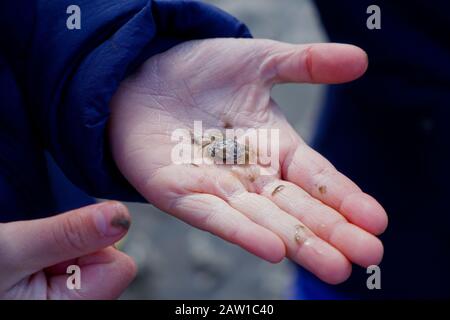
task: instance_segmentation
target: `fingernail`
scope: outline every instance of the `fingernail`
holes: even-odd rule
[[[128,218],[119,216],[115,216],[111,221],[111,226],[118,228],[120,228],[124,230],[128,230],[130,226],[130,221]]]
[[[130,219],[126,212],[126,208],[120,203],[116,202],[106,202],[101,204],[97,207],[97,211],[94,217],[96,227],[100,234],[104,236],[109,237],[116,236],[123,233],[129,229],[130,225]]]

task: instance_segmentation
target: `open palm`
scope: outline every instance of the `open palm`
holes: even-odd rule
[[[305,144],[289,124],[270,95],[272,86],[277,83],[289,82],[308,83],[339,83],[353,80],[363,74],[367,66],[367,57],[363,51],[353,46],[333,44],[295,45],[266,40],[242,39],[213,39],[184,43],[150,59],[134,74],[123,82],[111,103],[110,137],[114,158],[123,174],[150,203],[188,223],[238,245],[258,256],[272,262],[277,262],[287,257],[306,268],[328,283],[340,283],[351,274],[351,263],[366,266],[379,263],[383,254],[382,244],[375,236],[386,229],[387,218],[383,208],[372,198],[363,192],[351,181],[336,170],[328,161]],[[172,151],[177,142],[172,140],[172,132],[179,128],[193,131],[194,121],[202,121],[203,128],[240,129],[279,129],[279,165],[273,175],[261,174],[262,165],[178,164],[173,162]],[[193,146],[202,149],[203,144],[193,139]]]

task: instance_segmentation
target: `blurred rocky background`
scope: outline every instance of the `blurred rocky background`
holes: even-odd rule
[[[123,244],[123,250],[136,259],[139,270],[137,278],[123,295],[121,299],[278,299],[289,298],[294,277],[294,267],[288,260],[275,265],[263,261],[247,253],[241,249],[225,242],[207,233],[195,229],[149,205],[128,203],[133,219],[133,224],[126,240]],[[302,43],[326,41],[315,7],[310,0],[206,0],[233,15],[248,25],[255,38],[266,38],[294,43]],[[323,87],[316,85],[284,85],[274,88],[273,96],[287,115],[288,119],[306,141],[311,139],[320,107]]]

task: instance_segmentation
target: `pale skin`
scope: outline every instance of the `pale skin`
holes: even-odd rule
[[[323,157],[308,146],[290,125],[270,95],[273,84],[290,82],[303,83],[343,83],[359,78],[367,69],[367,55],[360,49],[351,45],[331,44],[294,45],[266,40],[244,39],[212,39],[187,42],[149,59],[138,71],[123,82],[111,102],[110,137],[112,152],[119,169],[130,182],[149,202],[195,227],[208,231],[270,262],[278,262],[286,257],[306,268],[327,283],[336,284],[345,281],[351,273],[352,263],[365,267],[381,262],[384,247],[377,237],[387,227],[387,216],[381,205],[349,179],[340,173]],[[191,130],[194,122],[201,120],[206,127],[223,128],[276,128],[280,130],[280,168],[274,175],[262,177],[240,166],[199,165],[181,165],[172,163],[171,154],[175,142],[171,140],[171,134],[177,127]]]

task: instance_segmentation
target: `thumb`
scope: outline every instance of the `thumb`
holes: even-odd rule
[[[130,225],[130,216],[125,206],[118,202],[105,202],[74,210],[60,215],[44,219],[8,223],[1,226],[3,247],[1,253],[2,267],[22,273],[17,276],[25,276],[55,264],[95,252],[116,242],[125,235]],[[6,262],[7,266],[3,266]]]
[[[288,82],[303,83],[316,83],[335,84],[347,82],[357,79],[365,72],[368,66],[368,59],[367,55],[361,48],[351,45],[346,44],[328,43],[304,44],[297,45],[273,41],[263,40],[259,40],[260,46],[265,53],[261,70],[262,74],[268,76],[269,83],[284,83]]]

